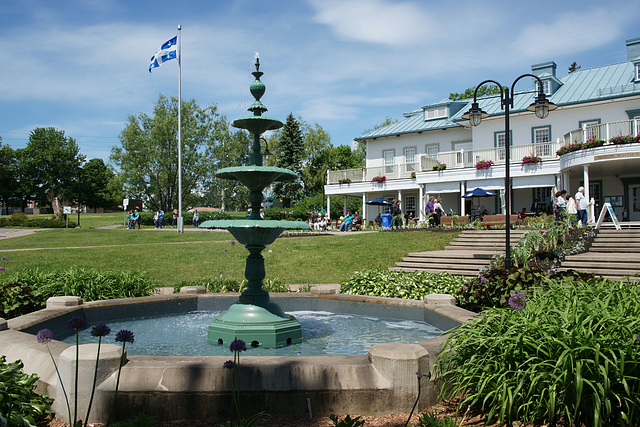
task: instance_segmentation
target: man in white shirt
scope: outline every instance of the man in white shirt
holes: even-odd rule
[[[584,187],[580,186],[577,193],[575,195],[575,200],[577,211],[577,219],[580,224],[581,221],[583,225],[587,225],[587,208],[588,202],[584,194]]]

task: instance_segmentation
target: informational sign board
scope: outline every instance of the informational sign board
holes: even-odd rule
[[[63,213],[66,214],[71,214],[72,212],[72,210],[70,206],[64,206],[63,209]]]
[[[603,207],[600,214],[595,229],[599,229],[606,215],[609,214],[617,230],[621,230],[621,227],[618,221],[614,210],[610,203],[606,202],[608,203],[604,203]]]
[[[123,200],[122,205],[123,203],[123,208],[126,209],[129,203],[129,199],[128,198],[124,199]]]

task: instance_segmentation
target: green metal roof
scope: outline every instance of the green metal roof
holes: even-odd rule
[[[591,102],[635,95],[640,95],[640,82],[634,82],[635,66],[631,61],[587,69],[581,69],[555,80],[560,82],[560,87],[549,98],[552,102],[559,106]],[[363,134],[354,140],[360,140],[414,133],[432,130],[461,127],[457,122],[462,121],[461,116],[470,108],[472,99],[461,101],[453,101],[446,99],[422,107],[405,114],[405,119],[389,125]],[[516,91],[512,112],[524,111],[534,101],[537,94],[532,83],[531,89],[523,91]],[[478,99],[480,107],[490,115],[498,115],[503,114],[500,104],[500,98],[498,94]],[[448,104],[454,114],[448,118],[425,120],[424,109]],[[549,74],[540,78],[554,78]]]

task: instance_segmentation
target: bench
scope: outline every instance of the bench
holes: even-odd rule
[[[440,221],[441,225],[451,226],[452,224],[452,216],[447,215],[449,216],[441,216]],[[469,216],[458,216],[457,220],[456,221],[457,225],[464,225],[469,223]]]
[[[482,225],[506,225],[506,215],[484,215],[481,221]],[[511,214],[510,217],[510,224],[514,225],[519,219],[517,214]]]

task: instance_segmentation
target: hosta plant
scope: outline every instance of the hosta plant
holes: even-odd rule
[[[0,425],[5,426],[24,426],[39,425],[48,415],[52,414],[48,409],[53,400],[45,396],[41,396],[35,392],[36,384],[38,377],[36,374],[29,375],[23,372],[23,364],[20,360],[8,363],[7,364],[5,355],[0,355]]]

